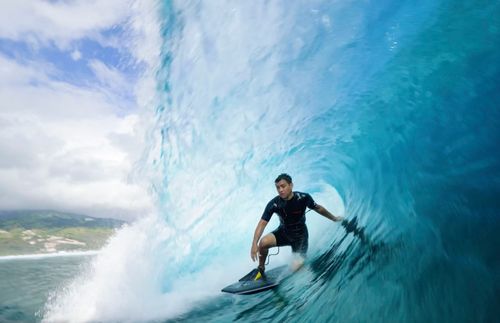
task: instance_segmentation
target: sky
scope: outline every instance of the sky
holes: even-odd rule
[[[152,76],[147,74],[155,66],[159,47],[154,21],[155,3],[150,1],[115,0],[56,1],[7,0],[0,3],[0,209],[46,209],[130,220],[143,216],[152,210],[152,202],[146,184],[131,175],[145,148],[144,140],[147,129],[144,110],[150,104],[153,93]]]

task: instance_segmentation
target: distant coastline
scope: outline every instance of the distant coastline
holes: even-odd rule
[[[0,257],[36,256],[51,255],[67,255],[71,253],[95,252],[103,247],[110,236],[120,227],[126,223],[124,221],[113,219],[96,218],[85,215],[66,213],[49,210],[17,210],[13,211],[0,211]]]
[[[49,258],[60,257],[74,257],[91,256],[99,254],[101,252],[98,250],[90,250],[88,251],[68,251],[70,252],[63,251],[51,253],[26,254],[24,255],[14,255],[0,256],[0,261],[19,260],[29,260]]]

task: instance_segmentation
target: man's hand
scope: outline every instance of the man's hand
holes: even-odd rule
[[[339,222],[344,220],[344,217],[340,216],[336,216],[336,218],[334,215],[334,220],[335,222]]]
[[[258,242],[268,222],[268,221],[261,219],[258,224],[255,230],[254,237],[252,244],[251,251],[250,256],[251,254],[251,259],[254,261],[258,260],[259,255],[259,251]]]
[[[258,253],[259,249],[257,244],[253,244],[251,250],[251,259],[254,261],[258,260]]]

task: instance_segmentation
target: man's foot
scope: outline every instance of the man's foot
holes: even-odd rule
[[[240,281],[247,281],[256,280],[264,278],[265,280],[264,268],[257,267],[250,272],[239,280]]]
[[[265,268],[260,266],[256,269],[257,271],[253,280],[266,279],[265,273],[263,272],[265,272]]]
[[[291,268],[293,272],[297,272],[299,269],[303,267],[304,263],[304,259],[302,258],[298,258],[293,261],[291,265]]]

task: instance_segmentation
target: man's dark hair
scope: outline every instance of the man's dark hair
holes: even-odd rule
[[[282,180],[284,180],[289,184],[293,183],[292,182],[292,180],[291,176],[285,173],[280,174],[277,178],[276,177],[275,183],[277,183]]]

